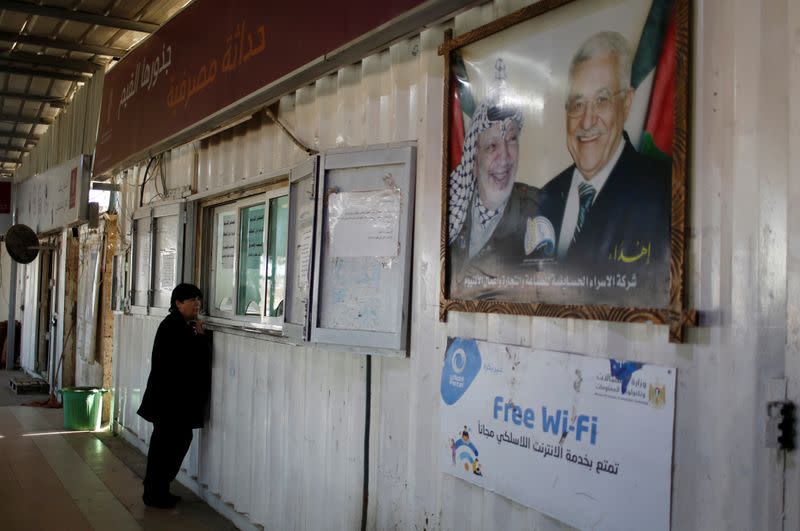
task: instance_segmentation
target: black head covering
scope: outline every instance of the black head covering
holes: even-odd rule
[[[174,288],[172,292],[169,311],[172,312],[177,309],[176,300],[181,302],[198,297],[202,298],[202,292],[197,286],[187,283],[181,283]]]

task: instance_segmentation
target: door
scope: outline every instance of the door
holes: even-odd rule
[[[40,255],[40,271],[39,284],[40,302],[38,313],[36,364],[35,368],[36,372],[47,378],[49,375],[51,360],[55,358],[59,349],[57,343],[57,326],[59,317],[57,292],[58,286],[58,274],[59,250],[54,241],[43,244]]]

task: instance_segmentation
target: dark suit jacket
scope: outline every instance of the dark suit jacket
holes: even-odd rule
[[[196,335],[179,312],[173,311],[160,324],[154,340],[151,368],[142,402],[137,412],[143,418],[153,423],[168,422],[173,425],[191,428],[201,428],[207,415],[211,380],[211,331],[206,331],[204,335]]]
[[[488,241],[473,258],[469,259],[469,247],[472,222],[472,206],[470,206],[467,218],[459,234],[449,247],[450,257],[450,296],[455,298],[464,297],[481,297],[480,289],[475,292],[466,292],[463,284],[465,276],[495,277],[502,274],[517,271],[525,258],[525,237],[528,219],[539,215],[539,189],[520,183],[515,183],[502,217]]]
[[[590,209],[580,234],[568,251],[564,261],[560,266],[568,273],[619,274],[637,274],[640,289],[644,285],[653,291],[646,301],[648,306],[665,306],[668,302],[669,275],[671,252],[670,242],[671,196],[671,167],[669,162],[638,154],[625,134],[623,151],[600,193]],[[572,177],[576,165],[572,165],[551,180],[542,190],[544,215],[552,222],[557,238],[559,237]]]

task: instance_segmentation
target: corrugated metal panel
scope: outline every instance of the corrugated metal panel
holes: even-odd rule
[[[303,348],[218,332],[214,336],[211,418],[206,428],[200,431],[184,464],[187,473],[213,493],[255,522],[276,529],[353,529],[359,526],[362,489],[365,382],[365,360],[363,356],[319,349]],[[119,316],[116,321],[117,346],[116,351],[117,369],[116,407],[118,422],[148,442],[152,427],[136,415],[149,370],[150,349],[160,319],[140,316]]]
[[[708,326],[690,331],[687,345],[669,345],[665,327],[489,315],[452,314],[447,325],[438,322],[442,75],[443,60],[435,54],[444,28],[433,28],[281,99],[279,115],[308,146],[317,149],[414,139],[419,143],[410,359],[375,359],[374,366],[369,529],[563,529],[555,520],[439,472],[438,382],[446,335],[462,335],[499,342],[678,366],[672,512],[674,529],[767,529],[783,510],[775,492],[782,484],[776,453],[762,449],[761,432],[765,379],[784,376],[785,352],[798,352],[797,304],[785,295],[787,282],[797,294],[796,222],[787,205],[799,194],[788,175],[797,166],[800,138],[794,125],[798,107],[790,97],[800,83],[796,58],[800,10],[790,2],[695,2],[692,202],[688,281],[690,305],[703,311]],[[356,528],[359,521],[364,395],[363,356],[319,348],[294,347],[219,333],[215,347],[213,419],[186,463],[197,468],[198,480],[255,521],[275,529]],[[198,189],[205,190],[294,164],[305,156],[263,116],[199,143]],[[145,427],[136,419],[131,390],[145,385],[148,344],[157,324],[151,319],[122,317],[124,422],[146,440]],[[518,2],[494,2],[459,15],[454,24],[458,35],[519,7]],[[787,500],[798,494],[800,472],[788,468]],[[789,360],[790,376],[798,375],[796,356]],[[799,400],[797,386],[790,384],[790,399]],[[787,347],[787,310],[793,327]],[[798,511],[787,505],[790,519],[798,520]]]
[[[105,73],[99,71],[80,89],[75,94],[71,103],[59,113],[54,122],[43,135],[32,152],[25,157],[15,173],[15,181],[22,181],[82,154],[92,154],[95,147],[100,109],[102,101],[102,90]]]

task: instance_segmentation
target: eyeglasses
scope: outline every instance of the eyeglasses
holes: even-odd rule
[[[566,109],[568,117],[575,118],[583,116],[590,105],[594,113],[601,114],[605,113],[611,108],[611,99],[621,93],[628,91],[628,88],[624,88],[613,93],[603,90],[590,100],[582,98],[576,98],[571,100],[566,103]]]

